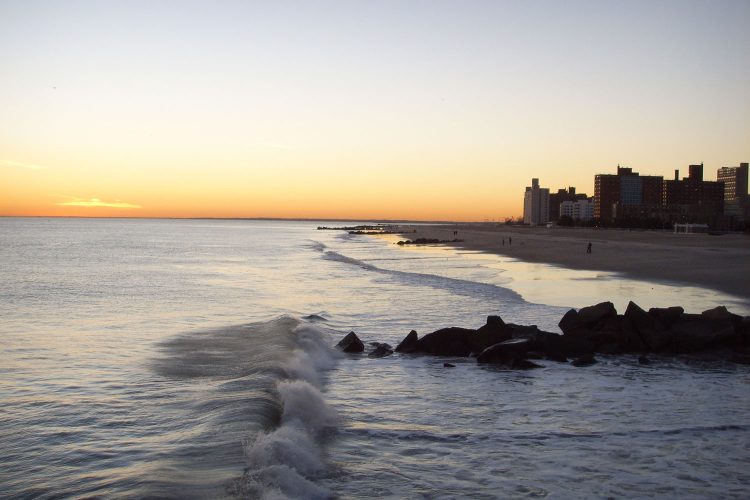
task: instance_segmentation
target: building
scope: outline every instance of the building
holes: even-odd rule
[[[740,163],[740,167],[723,167],[717,170],[717,181],[724,183],[724,197],[725,201],[744,197],[748,195],[748,163]]]
[[[716,181],[703,181],[703,164],[689,166],[689,176],[679,181],[679,170],[675,170],[675,180],[665,180],[663,184],[663,214],[662,218],[666,221],[674,223],[705,223],[715,226],[724,209],[724,183]]]
[[[724,215],[726,216],[729,227],[734,227],[750,218],[750,199],[748,199],[748,163],[740,163],[740,167],[723,167],[717,170],[717,181],[724,183]]]
[[[618,165],[617,174],[596,174],[595,179],[595,186],[593,216],[604,225],[610,225],[614,223],[616,218],[625,219],[625,218],[636,219],[652,218],[656,216],[662,204],[663,176],[641,176],[630,168],[622,167]]]
[[[532,225],[545,224],[549,221],[549,201],[550,197],[548,188],[539,188],[539,179],[533,178],[531,187],[526,187],[524,198],[524,223]]]
[[[580,200],[584,200],[588,199],[587,195],[582,193],[576,193],[576,187],[568,187],[568,189],[560,189],[555,193],[550,193],[549,214],[549,220],[554,222],[558,220],[561,215],[560,208],[561,203],[565,201],[570,201],[574,202]]]
[[[575,201],[566,200],[561,203],[559,209],[560,213],[560,217],[565,216],[569,217],[573,220],[588,221],[592,220],[594,217],[594,205],[593,198],[588,199],[579,199]]]

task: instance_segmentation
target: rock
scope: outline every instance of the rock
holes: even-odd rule
[[[395,350],[397,352],[410,353],[414,352],[417,346],[418,339],[418,335],[415,330],[411,330],[409,334],[399,343]]]
[[[485,325],[479,328],[474,335],[470,336],[471,347],[473,352],[478,353],[490,346],[510,339],[512,335],[511,328],[506,325],[500,317],[491,315],[487,317],[487,321]]]
[[[477,358],[477,363],[489,363],[512,364],[513,360],[519,358],[524,358],[527,352],[533,349],[534,345],[534,341],[529,339],[512,339],[491,346],[482,351]]]
[[[696,352],[721,347],[730,346],[737,343],[738,338],[735,332],[734,324],[731,319],[714,320],[703,315],[691,314],[683,314],[680,320],[672,326],[673,342],[672,351],[679,353]]]
[[[733,320],[736,315],[729,312],[725,306],[718,306],[708,310],[703,311],[700,315],[708,319],[715,320]]]
[[[362,342],[352,330],[351,332],[344,337],[336,346],[340,348],[345,352],[350,353],[355,353],[364,351],[364,345]]]
[[[580,367],[590,366],[597,363],[597,360],[591,355],[583,356],[576,359],[571,363],[573,366]]]
[[[623,332],[623,316],[610,316],[600,321],[597,325],[595,330],[591,330],[591,333],[582,339],[591,343],[596,351],[611,354],[615,354],[623,352],[627,350],[628,341],[626,336]]]
[[[746,365],[750,365],[750,354],[746,354],[738,353],[733,355],[730,359],[730,361],[734,363]]]
[[[595,328],[597,324],[609,318],[615,317],[617,316],[617,312],[612,302],[603,302],[595,305],[582,308],[578,311],[578,320],[585,326],[589,328]]]
[[[513,339],[534,339],[538,334],[543,333],[548,333],[542,331],[535,325],[519,325],[510,323],[506,325],[510,331],[511,337]]]
[[[416,344],[415,352],[419,352],[436,355],[466,357],[472,353],[472,347],[471,336],[476,335],[476,330],[455,327],[451,327],[438,330],[428,334],[419,339]]]
[[[655,318],[658,321],[666,328],[671,328],[671,326],[679,320],[684,311],[683,307],[675,306],[674,307],[662,308],[649,308],[648,314]]]
[[[546,354],[545,359],[551,361],[565,363],[569,362],[568,361],[567,357],[563,356],[558,353],[549,353],[551,354]]]
[[[662,324],[632,301],[630,301],[626,310],[623,321],[623,330],[626,334],[630,334],[631,340],[634,334],[638,336],[648,351],[655,352],[667,350],[670,347],[672,336],[662,325]]]
[[[443,363],[443,367],[448,368],[454,368],[456,365],[449,363],[445,362],[447,363]]]
[[[579,329],[583,326],[583,324],[580,319],[578,313],[575,309],[570,309],[563,317],[558,324],[562,332],[567,335],[573,333]]]
[[[592,354],[594,351],[593,345],[587,341],[566,335],[562,335],[538,330],[536,334],[529,340],[532,340],[532,349],[530,350],[541,352],[549,359],[556,360],[565,359],[566,362],[568,357],[584,354]]]
[[[529,360],[520,358],[517,358],[512,361],[510,368],[515,369],[519,369],[524,370],[540,368],[544,368],[544,366],[536,364]]]
[[[368,354],[368,357],[374,357],[379,358],[387,356],[393,354],[393,349],[389,344],[385,343],[379,343],[373,351]]]
[[[638,363],[641,364],[646,365],[651,364],[651,363],[650,359],[645,356],[642,355],[638,357]]]
[[[737,336],[738,343],[742,346],[750,346],[750,316],[742,318],[739,322],[735,324],[735,329]]]

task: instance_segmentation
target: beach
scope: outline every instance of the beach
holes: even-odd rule
[[[444,240],[461,239],[461,242],[449,243],[459,248],[502,255],[530,262],[548,263],[569,268],[614,272],[635,279],[690,285],[712,289],[750,299],[750,236],[739,234],[712,235],[708,234],[676,234],[672,232],[611,229],[513,226],[509,225],[460,223],[462,224],[399,226],[403,239],[426,238]],[[586,252],[591,242],[591,253]]]

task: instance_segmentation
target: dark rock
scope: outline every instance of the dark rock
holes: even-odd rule
[[[703,311],[700,315],[708,319],[715,320],[733,320],[736,315],[729,312],[725,306],[718,306],[708,310]]]
[[[605,353],[614,354],[620,353],[626,351],[628,342],[626,336],[623,332],[623,316],[610,316],[600,321],[597,326],[588,336],[583,337],[583,340],[590,342],[596,351]]]
[[[603,302],[595,305],[582,308],[578,311],[578,320],[585,326],[589,328],[594,328],[601,322],[609,318],[615,317],[617,316],[617,312],[612,302]]]
[[[533,349],[534,345],[534,341],[529,339],[511,339],[491,346],[482,351],[477,358],[477,363],[497,363],[510,365],[514,359],[525,357],[526,353]]]
[[[675,306],[674,307],[662,308],[650,308],[648,313],[658,321],[666,328],[671,328],[671,326],[679,320],[684,311],[683,307]]]
[[[368,354],[368,357],[374,357],[379,358],[387,356],[393,354],[393,349],[389,344],[385,343],[379,343],[373,351]]]
[[[641,364],[646,365],[651,364],[651,363],[650,359],[645,356],[642,356],[642,355],[638,357],[638,363]]]
[[[472,347],[471,337],[476,334],[476,330],[453,327],[438,330],[434,332],[427,334],[417,341],[416,347],[414,352],[419,352],[436,355],[467,357],[473,352]]]
[[[489,346],[511,339],[512,333],[511,328],[507,326],[499,316],[488,316],[486,324],[478,329],[474,335],[470,336],[471,347],[473,352],[479,353]]]
[[[345,352],[350,353],[355,353],[364,351],[364,345],[362,342],[352,330],[351,332],[344,337],[336,346],[340,348]]]
[[[549,332],[539,331],[532,339],[532,347],[530,350],[542,352],[550,359],[563,359],[568,357],[586,354],[592,354],[594,351],[593,345],[588,341],[566,335],[561,335]]]
[[[672,336],[662,325],[660,322],[650,315],[631,300],[629,303],[623,319],[623,330],[626,334],[630,334],[630,340],[632,340],[634,335],[638,336],[648,351],[656,352],[666,350],[670,347]]]
[[[417,346],[418,339],[418,335],[415,330],[411,330],[409,334],[399,343],[395,350],[397,352],[410,353],[415,351]]]
[[[730,361],[734,363],[746,365],[750,365],[750,354],[740,353],[735,353],[730,359]]]
[[[580,367],[590,366],[597,363],[597,360],[591,355],[583,356],[576,359],[571,363],[573,366]]]
[[[550,361],[566,363],[568,362],[568,358],[558,353],[548,353],[550,354],[546,354],[545,359]]]
[[[563,334],[572,334],[583,326],[583,324],[580,319],[578,313],[575,309],[570,309],[563,317],[558,324]]]
[[[735,330],[737,335],[737,339],[738,343],[742,346],[750,346],[750,316],[742,318],[739,322],[735,324]]]
[[[510,323],[506,325],[509,328],[512,339],[534,339],[537,335],[541,333],[546,333],[541,330],[535,325],[519,325]]]
[[[545,356],[542,352],[534,351],[530,351],[526,353],[525,358],[528,359],[541,360],[545,358]]]
[[[515,358],[511,363],[510,367],[513,369],[527,370],[529,369],[544,368],[544,366],[534,363],[526,359],[520,358]]]
[[[696,352],[736,344],[737,340],[734,325],[731,319],[714,320],[703,315],[691,314],[683,314],[680,320],[672,326],[673,342],[672,351],[679,353]]]
[[[449,363],[448,364],[447,362],[442,365],[446,368],[454,368],[456,365]]]

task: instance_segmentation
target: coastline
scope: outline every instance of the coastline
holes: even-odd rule
[[[750,300],[750,237],[742,234],[713,235],[703,234],[676,234],[667,232],[609,229],[510,226],[494,224],[457,223],[448,225],[402,225],[398,227],[399,234],[405,239],[428,238],[446,241],[457,238],[463,241],[444,244],[457,248],[505,256],[529,262],[552,264],[570,269],[613,272],[634,279],[689,285],[716,290]],[[592,253],[586,253],[586,247],[591,241]]]

